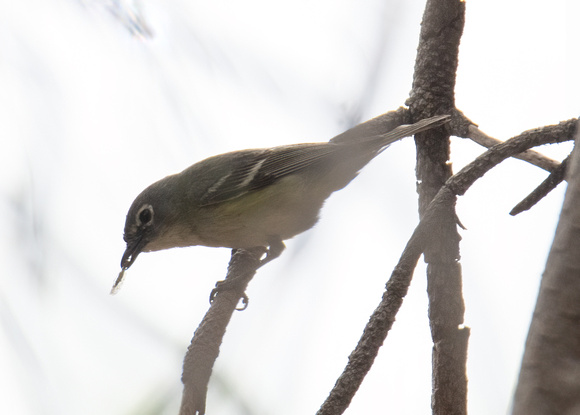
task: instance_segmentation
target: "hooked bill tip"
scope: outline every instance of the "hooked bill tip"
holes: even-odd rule
[[[127,268],[123,267],[116,280],[112,288],[111,287],[110,295],[115,295],[120,289],[123,281],[124,275],[126,269]]]

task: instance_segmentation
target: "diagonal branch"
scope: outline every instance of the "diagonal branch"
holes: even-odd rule
[[[560,164],[557,160],[554,160],[534,150],[527,150],[512,157],[520,159],[552,173]],[[496,145],[503,142],[486,134],[477,127],[471,124],[468,129],[467,135],[462,137],[468,138],[481,145],[487,148],[490,148]]]
[[[510,215],[514,216],[522,212],[530,209],[559,185],[565,178],[568,162],[570,155],[567,158],[563,160],[559,166],[554,170],[550,174],[544,181],[510,211]]]
[[[456,137],[467,138],[486,148],[490,148],[504,142],[488,135],[479,129],[477,125],[468,118],[460,111],[455,109],[451,124],[453,133]],[[537,151],[529,149],[513,157],[527,162],[550,172],[554,171],[561,163],[548,157]]]
[[[493,167],[508,157],[512,157],[528,149],[541,145],[559,143],[573,140],[576,126],[578,119],[572,119],[563,121],[556,125],[541,127],[526,131],[500,144],[494,146],[467,165],[457,174],[452,177],[445,185],[451,188],[454,194],[461,195],[478,179]]]

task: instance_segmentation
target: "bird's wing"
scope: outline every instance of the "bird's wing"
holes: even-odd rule
[[[356,174],[357,170],[388,145],[402,138],[443,124],[449,121],[449,115],[431,117],[410,125],[402,125],[384,134],[368,137],[351,138],[347,139],[341,136],[337,136],[329,142],[321,143],[307,143],[283,146],[260,150],[247,150],[228,153],[207,160],[214,170],[209,176],[219,178],[207,184],[206,191],[200,197],[201,205],[210,205],[239,197],[251,191],[265,187],[286,176],[315,166],[323,172],[323,167],[329,167],[341,160],[352,158],[362,155],[370,156],[352,172],[353,176],[344,179],[337,189],[349,182]]]
[[[247,150],[227,154],[222,156],[230,158],[227,161],[229,167],[223,174],[208,187],[206,192],[201,197],[201,205],[210,205],[239,197],[249,192],[268,186],[283,177],[315,165],[333,162],[338,151],[342,150],[346,146],[327,143],[308,143],[276,147],[262,150]]]

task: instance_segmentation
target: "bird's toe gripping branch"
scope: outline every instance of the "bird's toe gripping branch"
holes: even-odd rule
[[[220,292],[239,289],[239,287],[248,283],[244,275],[239,275],[233,274],[228,276],[225,280],[217,281],[210,294],[210,305],[214,301],[216,297]],[[256,269],[261,267],[280,256],[285,248],[283,241],[278,237],[272,237],[269,241],[269,246],[266,252],[266,256],[262,259],[260,261]],[[245,310],[249,303],[249,299],[245,292],[241,294],[242,306],[236,309],[239,310]],[[238,250],[239,249],[232,249],[232,259]],[[265,249],[260,247],[259,247],[261,249]]]

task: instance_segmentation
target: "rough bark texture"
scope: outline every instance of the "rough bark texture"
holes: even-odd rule
[[[264,252],[263,248],[253,250],[233,250],[225,281],[235,279],[236,283],[229,289],[221,291],[214,298],[211,306],[196,330],[193,338],[184,359],[182,378],[184,386],[180,411],[178,415],[203,415],[205,411],[207,389],[213,366],[219,354],[219,349],[228,324],[239,301],[244,296],[244,292],[249,282],[254,275],[260,263],[260,258]]]
[[[432,409],[434,415],[467,414],[467,387],[466,364],[469,329],[463,326],[464,307],[461,268],[459,264],[459,245],[460,237],[457,230],[457,219],[454,202],[443,211],[435,231],[438,235],[437,242],[428,246],[424,253],[427,269],[429,305],[429,318],[433,343],[432,365],[433,371]],[[454,91],[458,61],[458,50],[465,19],[465,3],[458,0],[428,0],[425,10],[419,44],[412,91],[409,103],[413,119],[443,113],[452,113],[455,107]],[[433,198],[452,175],[451,166],[448,162],[450,150],[449,133],[442,128],[416,135],[417,161],[416,171],[419,197],[419,212],[422,217]]]
[[[514,400],[513,415],[571,415],[580,413],[580,153],[578,149],[580,141],[580,134],[577,133],[576,146],[571,158],[568,176],[568,186],[562,211],[544,273],[537,302],[529,332]]]

